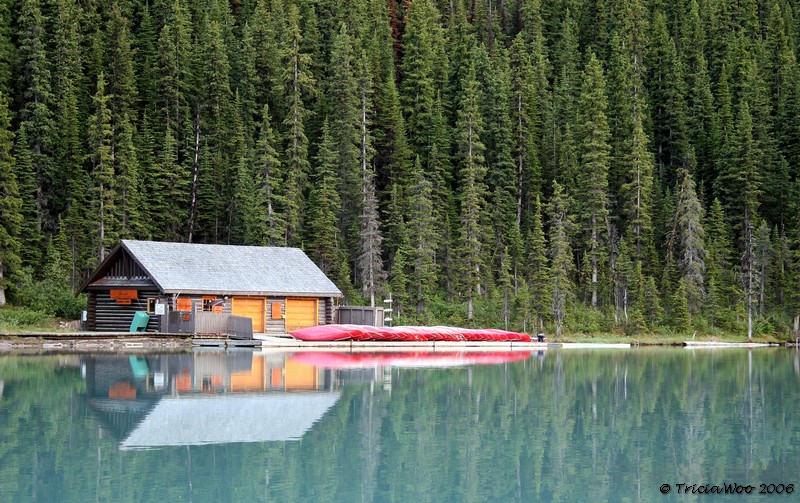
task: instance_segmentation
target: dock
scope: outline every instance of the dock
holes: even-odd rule
[[[782,345],[774,343],[735,342],[707,341],[684,341],[684,347],[688,349],[705,349],[728,348],[750,348],[773,347],[778,347]]]
[[[231,349],[247,348],[271,352],[290,351],[367,352],[385,351],[389,352],[412,351],[438,352],[525,351],[536,351],[548,349],[629,349],[631,344],[496,341],[343,341],[303,341],[295,339],[288,334],[256,334],[253,339],[241,339],[218,334],[197,334],[154,332],[31,332],[19,334],[0,334],[0,352],[20,351],[111,352],[137,352],[186,351],[196,347]]]

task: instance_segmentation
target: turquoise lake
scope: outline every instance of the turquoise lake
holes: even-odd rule
[[[679,348],[588,350],[551,348],[543,351],[506,353],[360,354],[196,351],[190,353],[137,355],[81,354],[0,356],[0,502],[446,502],[800,501],[800,352],[786,348],[694,350]],[[751,494],[700,494],[726,484],[753,487]]]

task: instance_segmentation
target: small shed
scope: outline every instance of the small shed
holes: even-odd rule
[[[146,331],[167,331],[170,313],[179,313],[182,321],[191,320],[192,332],[212,332],[217,315],[229,315],[251,318],[254,333],[282,333],[301,328],[334,322],[334,303],[342,294],[332,281],[299,248],[221,245],[122,240],[110,253],[79,290],[88,294],[87,321],[88,329],[94,331],[128,331],[136,311],[144,311],[151,315]]]

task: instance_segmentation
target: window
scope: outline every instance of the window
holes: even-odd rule
[[[147,300],[147,313],[152,314],[156,313],[155,312],[155,306],[157,302],[156,298],[149,297],[145,300]]]
[[[192,303],[191,298],[184,297],[182,298],[176,298],[176,310],[182,312],[192,312]]]
[[[215,296],[203,296],[202,301],[203,311],[210,312],[218,313],[222,313],[222,307],[223,301]]]

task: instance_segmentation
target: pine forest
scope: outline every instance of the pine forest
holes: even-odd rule
[[[82,299],[72,294],[120,239],[301,247],[340,288],[348,305],[380,304],[391,293],[396,323],[489,326],[534,332],[720,332],[791,335],[800,317],[800,0],[3,0],[0,4],[0,303],[34,307],[66,318],[80,313]]]

